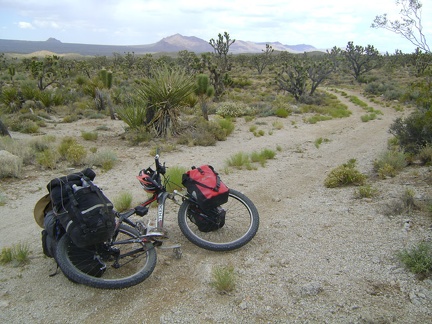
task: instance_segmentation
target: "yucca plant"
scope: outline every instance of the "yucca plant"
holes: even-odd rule
[[[147,125],[155,130],[156,136],[165,137],[179,132],[179,122],[180,110],[187,97],[194,91],[195,87],[194,79],[190,76],[182,69],[164,66],[153,71],[152,78],[146,79],[137,90],[137,94],[148,103],[147,110]]]
[[[116,107],[116,111],[119,117],[132,129],[137,129],[145,125],[146,119],[146,102],[141,100],[137,100],[133,100],[121,107]]]

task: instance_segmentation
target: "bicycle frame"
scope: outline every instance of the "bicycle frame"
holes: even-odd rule
[[[123,213],[118,213],[118,223],[117,228],[123,220],[127,224],[138,230],[140,234],[139,238],[131,241],[138,241],[136,242],[148,243],[152,242],[156,246],[162,246],[162,239],[168,239],[167,232],[164,228],[165,206],[167,199],[175,201],[175,196],[177,195],[182,196],[183,200],[188,198],[176,192],[173,193],[167,192],[165,187],[162,183],[161,175],[164,175],[166,170],[164,165],[161,165],[159,161],[159,157],[158,153],[155,157],[155,161],[156,169],[154,177],[150,181],[155,185],[156,189],[152,196],[134,208]],[[148,211],[148,206],[155,201],[157,202],[157,212],[154,221],[154,225],[150,225],[152,219],[149,219],[147,225],[140,222],[134,222],[128,219],[131,216],[135,214],[141,216],[147,215]],[[177,258],[181,256],[180,244],[179,244],[164,248],[173,248]]]

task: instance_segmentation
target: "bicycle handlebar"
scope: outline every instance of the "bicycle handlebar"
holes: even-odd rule
[[[166,172],[165,162],[163,165],[162,165],[159,160],[159,154],[157,149],[157,152],[155,156],[156,173],[160,174],[164,175]]]

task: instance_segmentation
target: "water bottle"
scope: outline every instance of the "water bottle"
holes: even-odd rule
[[[82,186],[83,188],[88,187],[91,185],[83,178],[81,178]]]
[[[78,186],[75,184],[73,184],[72,186],[72,190],[73,188],[74,193],[83,188],[84,187]]]

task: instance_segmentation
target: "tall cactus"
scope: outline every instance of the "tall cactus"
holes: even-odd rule
[[[105,88],[110,89],[111,89],[113,80],[113,75],[112,71],[108,71],[105,69],[101,69],[99,73],[99,77],[101,81],[102,81]]]
[[[201,109],[203,114],[203,117],[208,121],[208,117],[207,100],[214,95],[214,87],[210,85],[210,81],[208,75],[204,74],[200,74],[197,78],[197,86],[195,90],[195,93],[198,97],[201,105]]]
[[[108,90],[105,94],[105,96],[103,91],[102,90],[96,89],[96,97],[95,99],[97,103],[97,106],[99,102],[100,107],[104,109],[106,105],[108,107],[111,119],[115,120],[115,115],[110,98],[109,90],[111,89],[113,80],[113,75],[112,71],[108,71],[105,69],[101,69],[99,73],[99,77],[103,84],[103,87]]]

